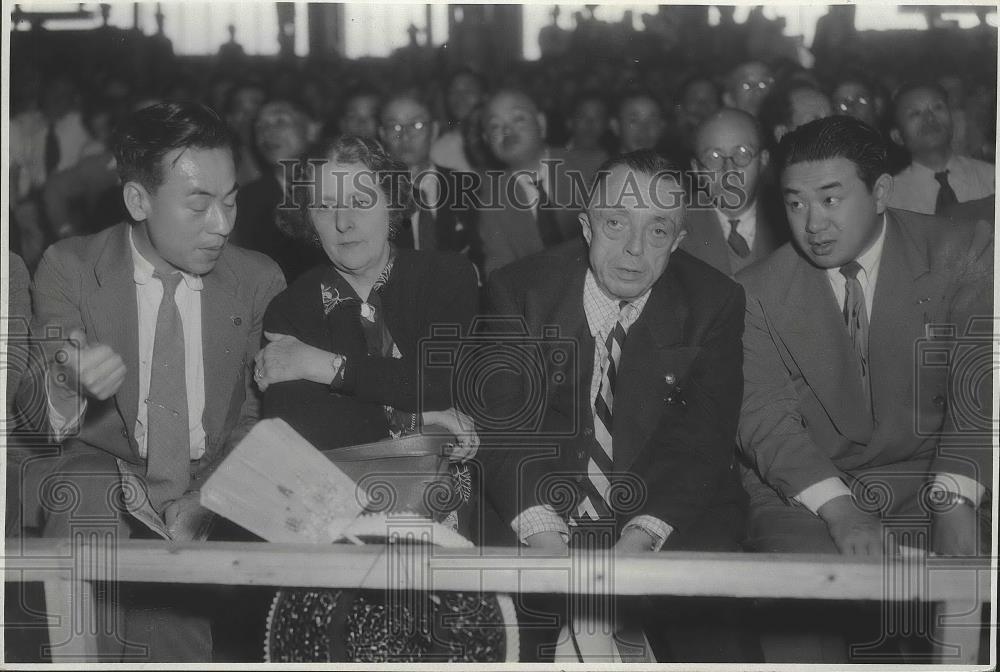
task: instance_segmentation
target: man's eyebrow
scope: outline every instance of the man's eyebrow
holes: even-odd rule
[[[844,186],[838,181],[829,183],[825,184],[819,187],[821,191],[822,190],[827,190],[837,188]]]
[[[195,186],[188,194],[189,197],[196,196],[208,196],[213,197],[217,194]],[[224,197],[232,194],[238,190],[240,185],[236,182],[234,182],[231,188],[226,193]]]

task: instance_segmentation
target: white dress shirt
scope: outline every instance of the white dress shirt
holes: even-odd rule
[[[753,249],[756,234],[757,212],[757,208],[756,203],[738,217],[717,208],[713,209],[717,217],[723,237],[723,240],[727,240],[731,229],[730,219],[738,219],[736,230],[746,241],[750,249]]]
[[[893,190],[887,203],[892,207],[927,214],[934,214],[940,184],[934,177],[935,171],[919,163],[913,162],[893,178]],[[963,156],[953,155],[946,165],[948,172],[948,181],[960,203],[985,197],[995,193],[995,167],[985,162]]]

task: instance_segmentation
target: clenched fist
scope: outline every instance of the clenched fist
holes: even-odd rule
[[[123,383],[127,370],[121,356],[110,347],[99,343],[88,343],[86,335],[81,329],[74,329],[70,334],[68,343],[56,353],[50,369],[51,381],[66,393],[81,393],[85,396],[101,400],[106,400],[115,394]]]

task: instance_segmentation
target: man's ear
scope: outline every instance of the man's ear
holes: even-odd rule
[[[893,179],[891,175],[887,173],[882,173],[877,179],[873,186],[872,192],[876,203],[876,212],[881,215],[886,209],[893,188]]]
[[[765,169],[769,164],[770,158],[770,154],[768,149],[762,149],[759,154],[760,166],[761,170]]]
[[[687,230],[682,226],[680,231],[671,248],[670,252],[671,254],[677,250],[681,243],[687,235]]]
[[[592,238],[592,231],[589,216],[585,211],[578,214],[578,220],[581,226],[583,236],[588,246],[590,245]]]
[[[783,136],[788,133],[790,129],[785,124],[779,124],[774,127],[773,134],[776,142],[780,143]]]
[[[619,121],[615,116],[609,120],[609,126],[614,134],[619,137],[621,136],[621,129]]]
[[[547,120],[545,115],[543,112],[539,112],[537,116],[537,122],[539,125],[540,130],[540,134],[543,139],[547,139]]]
[[[310,120],[305,125],[307,142],[312,143],[318,138],[321,128],[321,122]]]
[[[722,95],[722,101],[725,107],[734,108],[736,107],[734,99],[732,95],[728,91],[724,91]]]
[[[151,207],[149,195],[144,186],[134,181],[127,181],[123,187],[123,199],[130,216],[134,221],[143,221],[148,218]]]
[[[890,129],[890,137],[892,141],[898,145],[903,146],[903,140],[901,134],[895,126]]]
[[[431,142],[435,141],[439,136],[440,130],[440,126],[439,122],[435,120],[431,124]]]

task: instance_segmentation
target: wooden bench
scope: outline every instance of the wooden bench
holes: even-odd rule
[[[109,544],[82,536],[75,540],[9,540],[4,561],[5,582],[39,581],[44,584],[54,662],[93,661],[96,652],[94,603],[89,581],[227,584],[302,587],[356,587],[373,589],[476,590],[507,592],[703,596],[750,598],[882,601],[893,609],[929,602],[940,602],[937,615],[944,637],[935,649],[939,663],[975,664],[979,653],[979,606],[992,601],[996,563],[988,559],[964,559],[909,556],[890,561],[839,556],[700,553],[675,552],[598,558],[580,552],[568,557],[554,557],[526,549],[498,548],[449,549],[405,544],[371,546],[214,542],[179,544],[155,541],[128,541]]]

